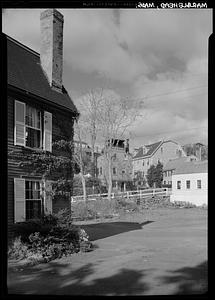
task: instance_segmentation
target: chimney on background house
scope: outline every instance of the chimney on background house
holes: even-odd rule
[[[55,9],[47,9],[41,13],[40,19],[41,35],[40,40],[41,38],[40,53],[40,59],[41,65],[46,75],[50,85],[52,88],[59,92],[62,92],[62,83],[63,61],[63,25],[64,19],[62,14]]]

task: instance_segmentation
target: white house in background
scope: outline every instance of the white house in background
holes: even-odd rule
[[[186,155],[184,151],[180,145],[176,142],[171,140],[166,140],[168,141],[160,141],[149,145],[145,145],[139,148],[140,149],[135,149],[135,153],[132,159],[133,171],[133,177],[135,176],[136,172],[140,171],[146,180],[147,170],[153,165],[158,165],[156,164],[160,161],[164,166],[169,160],[169,159],[173,159],[181,157],[185,157]]]
[[[177,168],[172,176],[172,194],[169,199],[174,202],[177,201],[183,201],[192,203],[198,206],[200,206],[204,204],[208,205],[207,191],[208,193],[208,161],[198,161],[194,162],[185,162]]]
[[[184,164],[184,162],[198,161],[198,159],[196,156],[192,155],[188,156],[186,156],[178,158],[172,159],[169,160],[163,167],[163,186],[166,186],[171,187],[172,185],[172,176],[177,168]]]

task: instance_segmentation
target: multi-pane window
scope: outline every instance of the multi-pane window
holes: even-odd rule
[[[26,146],[32,148],[40,148],[41,146],[41,112],[37,109],[28,105],[26,105],[25,126],[26,124]]]
[[[200,189],[201,189],[201,180],[197,180],[197,188]]]
[[[181,189],[181,181],[177,181],[177,189]]]
[[[41,111],[34,107],[22,102],[15,100],[14,115],[14,126],[15,124],[14,133],[14,144],[20,146],[41,149],[52,152],[52,113],[43,110],[43,117]],[[42,124],[42,118],[43,120],[43,127]]]
[[[190,180],[187,180],[186,183],[186,188],[189,189],[190,189]]]
[[[42,210],[40,191],[40,183],[39,181],[27,180],[25,182],[25,194],[26,216],[26,220],[30,219],[39,218],[41,217],[41,208]]]

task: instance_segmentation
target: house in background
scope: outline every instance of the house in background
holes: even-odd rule
[[[186,156],[174,159],[170,159],[163,167],[163,186],[166,187],[172,187],[172,176],[177,168],[185,162],[198,161],[198,159],[196,156],[192,155],[188,156]]]
[[[137,150],[138,149],[135,149],[135,153],[132,159],[133,171],[133,178],[134,178],[136,174],[141,172],[142,173],[142,177],[147,181],[147,172],[149,168],[153,165],[155,165],[156,166],[159,161],[164,165],[168,162],[169,159],[173,159],[186,156],[181,146],[176,142],[171,140],[166,140],[168,141],[160,141],[149,145],[145,145],[141,147]]]
[[[112,158],[112,185],[113,191],[124,191],[130,189],[130,185],[132,184],[132,157],[129,151],[129,140],[119,140],[115,139],[111,144],[111,146],[109,144],[105,147],[111,147]],[[98,170],[98,177],[101,181],[103,185],[107,187],[108,177],[108,163],[103,152],[98,158],[97,164]]]
[[[16,149],[20,150],[31,151],[36,149],[54,152],[52,148],[52,142],[60,139],[73,140],[73,123],[78,114],[76,107],[64,87],[62,81],[63,51],[63,16],[56,9],[48,9],[41,13],[41,49],[40,54],[36,52],[8,36],[4,35],[7,45],[7,58],[8,80],[7,92],[8,114],[8,152]],[[42,208],[41,189],[41,176],[32,175],[24,172],[13,160],[8,160],[8,229],[9,233],[14,222],[19,222],[33,218],[40,217]],[[50,197],[45,198],[45,212],[50,213],[69,206],[70,202],[64,199],[59,199],[56,201]],[[50,182],[47,182],[46,190],[51,188]],[[73,176],[73,169],[70,174]]]
[[[208,205],[208,199],[207,195],[208,189],[208,161],[198,161],[194,162],[185,162],[177,168],[172,176],[172,193],[169,200],[173,202],[178,201],[187,202],[197,205],[195,206]]]
[[[183,145],[183,149],[185,152],[187,156],[194,155],[198,158],[199,161],[203,160],[207,160],[208,158],[208,146],[207,146],[203,144],[198,142],[198,143],[187,144]]]
[[[80,141],[74,140],[74,148],[80,149],[81,146],[83,153],[85,153],[87,157],[87,158],[90,162],[92,159],[92,149],[86,142],[82,141]],[[94,153],[95,169],[95,176],[99,175],[98,174],[97,160],[98,158],[101,154],[99,152],[98,147],[95,147]],[[93,175],[91,174],[90,174],[91,176]],[[78,170],[78,167],[77,168]]]

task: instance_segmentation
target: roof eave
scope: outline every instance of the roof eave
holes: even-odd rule
[[[18,92],[27,96],[33,97],[34,98],[47,104],[50,104],[55,107],[59,109],[67,112],[73,114],[73,116],[77,117],[81,114],[76,110],[77,111],[73,111],[73,110],[61,105],[59,105],[45,98],[44,98],[32,93],[17,87],[10,84],[8,84],[8,86],[12,91],[17,92]]]

